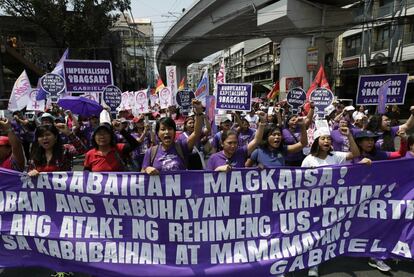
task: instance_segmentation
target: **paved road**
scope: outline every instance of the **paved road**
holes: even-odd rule
[[[398,261],[400,262],[389,261],[388,264],[392,267],[392,271],[388,273],[382,273],[379,271],[370,267],[367,263],[368,259],[364,258],[355,258],[341,257],[325,263],[320,268],[320,276],[327,277],[381,277],[385,276],[406,277],[414,277],[414,261]],[[54,274],[54,271],[42,268],[30,268],[26,269],[6,269],[0,276],[1,277],[48,277]],[[303,271],[287,274],[287,277],[303,277],[307,276],[307,271],[303,269]],[[83,274],[75,274],[74,277],[86,277],[89,275]],[[98,275],[93,277],[99,277]]]

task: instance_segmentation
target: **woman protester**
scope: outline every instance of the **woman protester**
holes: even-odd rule
[[[0,119],[0,127],[3,133],[8,135],[6,136],[0,136],[0,167],[14,170],[19,171],[23,171],[25,166],[25,157],[23,147],[21,142],[14,132],[10,122],[8,119]]]
[[[403,125],[395,126],[391,127],[391,119],[386,115],[375,115],[371,117],[366,128],[366,129],[379,135],[379,137],[375,145],[379,149],[385,151],[395,151],[394,140],[396,136],[398,131],[406,132],[414,127],[414,106],[411,106],[410,109],[411,114],[407,121]]]
[[[407,152],[405,158],[414,158],[414,134],[413,134],[409,136],[407,140],[408,151]]]
[[[282,132],[284,140],[286,145],[292,145],[296,144],[301,141],[303,133],[302,128],[299,124],[297,124],[300,119],[298,115],[291,114],[287,119],[286,124],[286,128],[284,128]],[[300,166],[305,156],[301,151],[292,152],[288,153],[286,157],[285,156],[286,165],[291,166]],[[313,120],[315,104],[310,103],[310,108],[308,113],[305,119],[304,125],[306,130],[311,125]],[[304,136],[307,136],[306,132]]]
[[[29,163],[29,169],[28,176],[36,176],[41,172],[66,171],[71,171],[73,166],[72,163],[74,156],[82,154],[87,150],[79,138],[73,134],[66,124],[61,123],[37,126],[35,133],[35,143],[32,144],[31,157]],[[60,133],[66,136],[70,143],[68,144],[63,144]]]
[[[361,156],[355,159],[354,158],[354,162],[358,162],[362,161],[369,164],[373,161],[385,160],[389,160],[401,158],[405,156],[407,152],[407,135],[403,132],[398,132],[397,134],[400,138],[400,150],[392,152],[379,150],[375,147],[375,143],[379,136],[379,135],[367,130],[365,130],[355,134],[355,140],[359,148]]]
[[[267,127],[264,132],[262,146],[259,148],[255,149],[246,163],[246,167],[250,167],[255,164],[266,168],[268,167],[285,166],[285,158],[288,154],[292,154],[301,151],[308,143],[305,123],[304,123],[303,119],[298,119],[296,123],[301,129],[300,141],[294,144],[288,145],[284,144],[284,139],[280,127],[274,125],[270,125],[270,127]]]
[[[400,147],[399,151],[391,152],[384,151],[380,150],[375,147],[375,141],[380,137],[379,135],[367,130],[365,130],[360,132],[355,135],[355,139],[361,153],[360,157],[355,158],[354,162],[364,163],[370,165],[372,161],[389,160],[401,158],[405,156],[407,151],[407,137],[404,131],[398,131],[396,135],[400,137]],[[381,259],[370,258],[368,262],[369,265],[383,272],[387,272],[392,269]]]
[[[204,153],[204,147],[208,141],[208,137],[211,133],[211,127],[207,117],[203,114],[203,118],[205,129],[206,130],[202,130],[202,133],[198,142],[194,145],[192,153],[188,156],[188,165],[187,169],[192,170],[201,170],[205,168]],[[195,115],[189,116],[185,119],[184,126],[184,132],[178,137],[178,141],[187,141],[190,135],[194,132],[195,126]]]
[[[348,127],[342,127],[342,131],[347,137],[349,141],[350,147],[348,152],[333,151],[332,144],[332,138],[329,129],[325,128],[321,128],[316,130],[314,134],[314,141],[311,147],[310,154],[306,157],[302,163],[301,167],[315,167],[333,165],[340,165],[359,156],[360,152]]]
[[[153,146],[146,151],[143,162],[142,171],[150,175],[158,175],[162,172],[169,171],[184,170],[188,168],[188,157],[199,140],[201,135],[203,116],[203,108],[200,101],[194,99],[192,103],[195,115],[194,130],[186,140],[175,140],[177,128],[173,119],[169,117],[164,117],[157,121],[155,131],[160,143],[159,145]]]
[[[304,159],[302,163],[302,167],[316,167],[334,165],[340,165],[344,164],[348,161],[353,159],[359,156],[360,154],[359,150],[348,127],[343,127],[342,130],[347,137],[349,141],[350,145],[350,152],[339,152],[333,151],[332,144],[332,139],[331,134],[328,128],[323,128],[317,129],[314,133],[314,141],[311,147],[310,154]],[[319,276],[318,269],[318,265],[310,268],[308,272],[308,276]]]
[[[227,172],[234,168],[241,168],[245,167],[245,163],[247,159],[256,148],[261,142],[266,124],[266,114],[263,112],[258,112],[259,118],[259,127],[257,130],[254,138],[249,144],[242,147],[238,147],[238,133],[233,130],[228,130],[223,132],[221,136],[221,143],[223,150],[212,155],[208,161],[206,170],[222,171]]]
[[[125,131],[126,126],[115,119],[113,123],[114,128],[123,136],[127,143],[117,143],[114,130],[109,123],[101,123],[95,130],[92,136],[92,142],[93,148],[85,154],[84,169],[94,172],[123,171],[128,171],[126,160],[131,152],[139,146],[139,144],[135,138],[126,130]]]

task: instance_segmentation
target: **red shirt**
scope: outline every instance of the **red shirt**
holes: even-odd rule
[[[122,161],[122,151],[125,145],[119,143],[114,147],[105,155],[100,151],[95,148],[91,149],[86,153],[84,165],[85,169],[89,170],[93,172],[119,171],[123,171],[124,167]]]
[[[17,170],[14,162],[13,161],[12,156],[10,153],[9,157],[4,160],[0,165],[0,167],[2,167],[8,169]]]

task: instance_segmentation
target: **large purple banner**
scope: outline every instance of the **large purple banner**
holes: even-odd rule
[[[358,105],[378,105],[378,92],[381,87],[387,80],[391,80],[390,85],[388,89],[387,96],[387,104],[404,104],[404,102],[407,86],[408,74],[387,74],[383,75],[360,75],[359,80],[356,103]]]
[[[18,266],[44,266],[60,271],[79,271],[101,276],[268,276],[295,271],[316,265],[342,255],[384,258],[411,259],[413,254],[414,182],[412,171],[414,159],[380,162],[369,166],[361,165],[313,169],[291,168],[257,170],[253,169],[235,170],[229,173],[193,171],[155,176],[133,173],[52,172],[33,179],[12,171],[0,170],[0,209],[1,213],[0,265],[7,267]]]
[[[66,85],[66,89],[67,93],[86,92],[102,92],[104,88],[110,85],[113,85],[113,81],[112,66],[110,61],[102,60],[66,60],[63,62],[64,70],[64,74]]]

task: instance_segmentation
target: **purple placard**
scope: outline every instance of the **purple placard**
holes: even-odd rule
[[[319,87],[312,91],[310,95],[309,100],[315,104],[316,109],[315,109],[318,115],[323,116],[324,114],[324,109],[330,105],[331,105],[334,99],[334,96],[331,90],[324,88]]]
[[[109,85],[113,85],[113,78],[111,61],[101,60],[66,60],[63,62],[64,70],[64,74],[66,85],[66,90],[68,93],[85,92],[100,92]]]
[[[298,87],[291,89],[286,96],[287,102],[292,108],[294,114],[297,114],[300,107],[304,105],[306,101],[306,93],[302,88]]]
[[[216,108],[220,110],[248,111],[252,110],[251,109],[252,84],[231,84],[228,83],[224,84],[217,84],[217,95]]]
[[[408,74],[386,74],[382,75],[361,75],[359,78],[358,88],[356,102],[357,105],[378,105],[378,91],[383,84],[389,79],[391,80],[387,95],[387,104],[404,104],[405,97],[407,86]]]
[[[234,169],[230,173],[202,171],[180,171],[153,176],[134,172],[110,173],[80,171],[42,173],[36,178],[0,168],[0,208],[1,212],[0,265],[4,267],[27,266],[42,266],[65,272],[83,272],[98,276],[241,276],[273,276],[314,266],[341,255],[361,257],[412,259],[414,252],[413,205],[414,181],[411,177],[414,159],[403,159],[394,161],[375,162],[369,167],[360,164],[340,167],[300,168]]]

